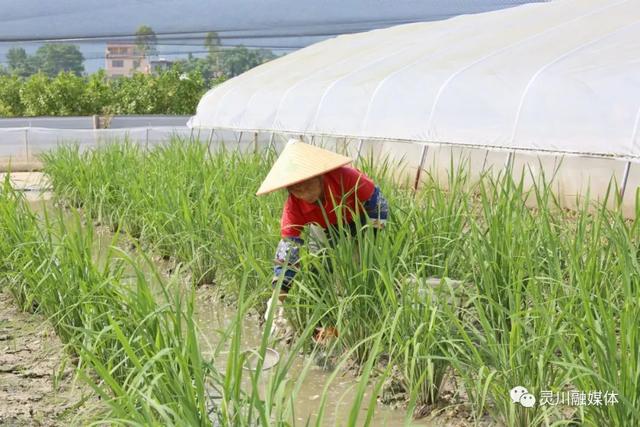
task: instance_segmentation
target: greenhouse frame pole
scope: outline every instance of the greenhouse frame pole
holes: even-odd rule
[[[209,157],[211,157],[211,153],[210,148],[214,134],[215,130],[215,128],[211,128],[208,139],[207,144],[207,151],[209,155]]]
[[[510,151],[508,155],[507,159],[504,166],[505,169],[509,169],[509,168],[511,165],[513,157],[514,152],[512,151]]]
[[[258,149],[258,133],[256,132],[254,132],[253,144],[254,146],[253,148],[254,154],[257,153]]]
[[[275,134],[276,133],[272,132],[271,133],[270,137],[267,151],[271,151],[274,142]]]
[[[630,171],[631,163],[632,162],[628,161],[625,166],[624,172],[623,173],[622,184],[620,192],[620,199],[624,198],[624,196],[628,180],[629,173]]]
[[[29,161],[30,157],[29,148],[29,137],[28,139],[29,128],[25,128],[24,142],[25,154],[26,161]]]
[[[428,153],[428,145],[424,144],[422,150],[420,163],[418,168],[416,174],[414,185],[414,196],[418,189],[421,173],[426,157],[427,151]]]
[[[485,154],[482,166],[481,173],[484,173],[486,165],[489,152],[489,150],[485,150]]]
[[[237,150],[240,151],[240,145],[243,135],[244,132],[242,131],[240,131],[237,142]]]

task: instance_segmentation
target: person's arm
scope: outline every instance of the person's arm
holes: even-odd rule
[[[370,198],[363,203],[363,205],[368,216],[371,220],[374,226],[378,228],[384,228],[388,217],[388,204],[386,198],[382,194],[378,186],[375,186],[373,193]]]
[[[304,221],[290,198],[284,205],[281,221],[281,239],[278,244],[274,260],[274,275],[272,281],[272,286],[275,287],[280,279],[282,279],[281,294],[286,294],[289,290],[294,277],[299,268],[300,249],[304,240],[300,238]]]
[[[355,188],[356,196],[364,208],[367,215],[371,220],[374,226],[378,228],[384,228],[388,217],[388,204],[386,199],[382,194],[380,190],[368,176],[356,168],[346,167],[343,170],[343,174],[346,180],[349,189]]]
[[[281,293],[287,293],[291,287],[291,283],[299,268],[300,248],[304,242],[300,237],[283,237],[278,244],[274,261],[274,275],[272,281],[272,286],[276,286],[279,280],[282,278]]]
[[[280,288],[280,292],[277,299],[269,299],[264,316],[265,321],[269,321],[269,315],[272,311],[272,303],[275,302],[276,306],[271,327],[270,335],[279,339],[289,339],[292,335],[292,330],[285,316],[283,303],[290,289],[291,284],[299,266],[299,255],[300,247],[304,241],[298,237],[283,237],[278,244],[274,261],[274,275],[271,283],[274,288],[282,281]]]

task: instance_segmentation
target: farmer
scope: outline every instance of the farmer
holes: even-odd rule
[[[311,225],[311,235],[316,234],[319,229],[327,235],[329,242],[333,242],[328,227],[338,227],[337,205],[342,207],[341,216],[343,224],[352,236],[356,235],[357,227],[353,217],[353,213],[361,215],[361,224],[368,218],[376,229],[384,228],[388,212],[387,202],[380,190],[369,177],[354,167],[346,166],[353,161],[347,157],[307,144],[291,138],[274,164],[256,194],[261,195],[280,189],[286,188],[289,194],[284,206],[281,219],[281,239],[278,244],[275,257],[274,275],[271,286],[275,287],[282,280],[281,291],[278,301],[279,306],[276,312],[272,333],[282,336],[289,335],[289,330],[281,303],[287,295],[299,264],[299,249],[302,244],[301,233],[304,226]],[[323,336],[323,330],[319,327],[315,336]]]

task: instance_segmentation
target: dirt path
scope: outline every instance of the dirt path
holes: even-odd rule
[[[90,405],[84,404],[84,396],[91,396],[91,391],[79,380],[74,382],[74,368],[68,363],[62,366],[67,357],[62,344],[47,321],[41,316],[20,312],[8,291],[4,288],[0,293],[0,426],[53,426],[82,424],[82,415]],[[95,402],[95,398],[91,398],[90,402]]]

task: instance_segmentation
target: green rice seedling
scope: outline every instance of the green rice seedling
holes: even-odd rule
[[[64,148],[45,156],[46,172],[52,176],[52,182],[62,195],[70,194],[71,188],[85,204],[100,207],[100,221],[108,222],[115,230],[121,221],[124,229],[134,236],[144,235],[144,239],[154,244],[156,251],[166,257],[174,257],[189,264],[195,283],[222,281],[227,277],[216,274],[217,270],[231,264],[235,267],[238,252],[232,244],[226,248],[219,244],[222,235],[230,235],[229,242],[236,234],[239,252],[253,247],[255,219],[246,220],[243,210],[247,207],[252,193],[244,190],[254,186],[257,175],[256,168],[267,168],[262,159],[256,157],[252,159],[222,151],[210,157],[206,146],[194,141],[189,142],[174,138],[167,146],[157,147],[147,154],[126,143],[121,146],[111,145],[80,155],[72,150]],[[73,172],[68,171],[61,165],[74,161]],[[85,190],[95,185],[93,181],[102,183],[98,191]],[[230,167],[240,172],[231,176],[227,172]],[[263,215],[262,210],[258,210],[258,217]],[[175,172],[167,174],[167,168]],[[229,191],[231,184],[235,190]],[[233,224],[239,221],[244,224]]]
[[[82,159],[77,145],[66,144],[60,146],[51,152],[45,152],[40,155],[44,165],[43,171],[47,174],[52,185],[56,190],[54,197],[58,199],[64,198],[66,202],[72,206],[79,207],[85,202],[87,195],[83,190],[84,183],[81,175],[84,171]]]
[[[426,275],[442,277],[446,274],[461,280],[469,271],[469,266],[465,254],[466,237],[469,232],[469,219],[472,214],[471,208],[474,197],[475,187],[471,186],[467,170],[470,166],[469,159],[459,162],[458,166],[454,166],[454,160],[452,156],[447,177],[448,181],[445,190],[438,182],[434,175],[427,170],[422,187],[412,200],[407,201],[403,206],[407,213],[404,221],[410,222],[414,240],[412,241],[414,270],[418,270],[424,266]]]
[[[285,307],[300,332],[321,324],[338,326],[340,337],[335,345],[356,361],[361,372],[371,358],[383,353],[401,370],[414,407],[436,402],[440,383],[449,365],[463,384],[478,419],[488,410],[495,419],[508,425],[532,425],[562,423],[572,409],[544,406],[525,408],[509,399],[509,389],[520,384],[539,396],[541,391],[616,386],[622,403],[615,406],[574,410],[576,419],[591,425],[615,424],[637,416],[637,370],[633,322],[637,286],[635,282],[638,226],[606,211],[581,210],[571,216],[562,210],[544,176],[527,192],[522,178],[513,180],[510,169],[496,176],[487,174],[472,186],[467,175],[468,162],[450,170],[445,188],[428,172],[417,194],[392,185],[391,170],[397,166],[366,158],[360,165],[381,186],[391,205],[391,217],[386,229],[375,238],[366,224],[360,224],[357,239],[346,237],[319,254],[303,254],[302,269]],[[88,154],[61,151],[47,158],[56,191],[68,195],[69,201],[103,217],[114,228],[122,227],[152,246],[163,256],[174,257],[190,269],[195,283],[215,282],[225,293],[239,298],[238,304],[265,297],[284,195],[255,198],[254,193],[274,158],[252,154],[242,155],[224,149],[209,151],[201,144],[176,139],[149,152],[114,146]],[[418,306],[407,278],[435,276],[464,280],[464,301],[449,305],[437,298]],[[251,394],[238,395],[230,383],[227,399],[238,407],[226,413],[234,420],[240,420],[248,404],[254,419],[283,419],[258,407],[263,404]],[[385,329],[381,348],[358,345]],[[13,236],[33,229],[12,219]],[[30,246],[33,253],[49,252],[50,246]],[[43,262],[40,271],[55,271],[55,263]],[[391,333],[384,321],[396,318],[397,326]],[[18,254],[29,254],[23,249],[10,257],[10,263],[20,263]],[[529,209],[524,200],[535,199],[537,208]],[[1,243],[4,253],[12,253],[13,246]],[[275,404],[284,415],[288,403]],[[288,389],[278,382],[278,394]]]
[[[569,263],[571,285],[575,288],[575,301],[567,319],[573,326],[569,340],[562,342],[563,359],[557,363],[572,371],[574,377],[569,392],[586,395],[585,399],[576,416],[584,425],[610,425],[614,426],[635,425],[640,421],[639,403],[640,399],[639,374],[640,369],[639,336],[637,325],[640,313],[638,302],[638,274],[640,270],[637,259],[638,237],[638,218],[630,221],[624,219],[620,210],[612,211],[606,210],[607,196],[594,215],[587,214],[588,205],[584,206],[578,218],[576,239],[569,247]]]
[[[391,238],[382,233],[375,237],[370,225],[359,224],[356,238],[347,235],[348,231],[339,226],[333,238],[336,243],[333,247],[328,247],[318,254],[308,254],[301,259],[302,271],[292,293],[292,314],[298,325],[305,325],[309,323],[308,315],[317,307],[321,307],[325,315],[321,322],[326,326],[336,326],[339,332],[339,342],[346,348],[351,348],[356,344],[382,328],[381,322],[397,305],[394,280],[397,269],[402,266],[390,261],[405,247],[399,244],[393,244]],[[368,348],[364,346],[355,353],[355,359],[359,365],[369,357]]]
[[[417,414],[427,414],[438,401],[439,394],[451,365],[447,359],[449,352],[446,351],[447,337],[451,336],[450,324],[444,315],[440,306],[447,303],[437,299],[444,293],[430,292],[419,281],[414,285],[404,284],[401,289],[401,295],[395,332],[391,338],[393,343],[390,347],[398,349],[397,353],[391,353],[391,361],[399,366],[402,374],[402,384],[407,393],[411,398],[411,406],[415,406]]]
[[[438,240],[428,232],[439,228],[432,224],[440,213],[444,221],[451,221],[450,235],[464,226],[465,199],[463,195],[455,201],[461,206],[454,210],[447,202],[436,205],[426,214],[412,202],[412,196],[391,191],[392,216],[385,230],[374,236],[370,227],[359,223],[356,239],[338,236],[335,247],[327,248],[318,255],[306,254],[301,261],[303,267],[292,293],[293,301],[290,305],[290,315],[298,325],[307,325],[309,312],[315,307],[323,307],[326,314],[322,322],[329,325],[337,325],[341,347],[348,348],[382,328],[381,319],[398,310],[403,313],[403,319],[390,341],[390,346],[398,349],[398,355],[391,358],[404,369],[406,388],[417,395],[416,401],[422,406],[434,403],[448,365],[443,352],[439,347],[441,339],[447,339],[440,328],[444,320],[431,318],[438,312],[431,304],[417,305],[410,287],[405,287],[406,279],[417,271],[423,273],[439,265],[440,257],[427,255],[421,243],[429,239]],[[354,354],[357,365],[361,366],[371,355],[364,348]],[[432,248],[442,252],[444,247],[432,243]],[[442,192],[440,200],[445,201],[446,197]],[[454,251],[451,243],[447,249]]]
[[[104,380],[103,385],[96,385],[96,390],[109,404],[112,412],[108,420],[118,424],[125,421],[147,424],[157,422],[172,424],[181,416],[189,425],[196,425],[203,420],[192,417],[202,413],[201,403],[205,397],[200,398],[200,384],[196,388],[196,399],[189,395],[183,410],[191,412],[188,416],[166,402],[166,396],[186,392],[171,389],[163,382],[147,387],[148,376],[154,372],[166,372],[163,361],[166,354],[180,361],[180,356],[153,345],[140,346],[146,340],[137,338],[138,331],[121,324],[115,314],[106,314],[104,307],[91,305],[95,317],[90,319],[84,316],[81,309],[74,312],[74,325],[84,325],[90,332],[79,343],[81,359]],[[287,370],[298,353],[295,348],[268,381],[268,392],[265,397],[270,404],[266,405],[258,394],[258,376],[250,377],[254,385],[250,393],[242,392],[239,388],[242,364],[238,362],[243,357],[237,352],[233,353],[224,376],[216,373],[210,374],[219,380],[218,386],[228,398],[218,411],[225,423],[232,425],[252,425],[255,420],[262,425],[270,425],[274,421],[293,418],[295,397],[290,395],[290,390],[300,388],[304,375],[298,377],[294,383],[285,380]],[[58,256],[59,270],[54,271],[55,278],[77,273],[76,264],[67,260],[80,259],[88,265],[92,262],[84,257],[92,246],[92,237],[79,235],[72,229],[60,229],[59,236],[67,236],[63,249]],[[111,262],[109,272],[114,278],[103,284],[118,289],[116,282],[121,279],[121,270]],[[137,269],[134,291],[147,289],[144,277]],[[158,340],[158,326],[149,327],[143,320],[135,323],[146,331],[150,329],[154,337]],[[299,347],[307,342],[315,323],[311,321],[299,343]],[[118,293],[106,299],[105,304],[111,306],[114,300],[127,300],[128,291],[123,296]],[[252,258],[248,258],[241,263],[246,276],[251,275]],[[149,295],[143,296],[136,294],[135,300],[144,307],[149,304]],[[180,307],[180,300],[174,300],[158,313],[172,312],[170,307]],[[100,297],[107,289],[94,285],[95,292]],[[233,342],[239,342],[241,332],[233,334]],[[157,357],[151,362],[143,364],[154,352]],[[180,319],[181,310],[177,309],[172,318]],[[262,352],[268,336],[265,331],[262,347]],[[372,417],[374,409],[370,407],[367,417]],[[243,297],[240,301],[247,305],[250,300]],[[241,308],[239,312],[239,320],[246,311]],[[92,272],[86,279],[95,282]],[[191,311],[187,309],[185,316],[191,319]],[[61,313],[68,319],[67,311],[60,309]],[[306,369],[311,365],[313,359],[309,359]],[[187,331],[191,330],[191,326],[187,325]],[[126,414],[135,413],[134,417]]]
[[[123,286],[122,266],[114,265],[109,257],[104,267],[96,265],[92,258],[93,233],[82,229],[77,215],[73,223],[66,225],[60,216],[57,223],[45,216],[41,241],[30,242],[21,240],[34,234],[12,235],[15,248],[11,254],[13,260],[30,261],[22,265],[12,264],[12,275],[21,277],[22,291],[35,302],[38,310],[50,319],[58,335],[77,357],[81,367],[87,368],[100,377],[100,382],[93,382],[93,376],[88,375],[87,379],[110,406],[114,423],[127,423],[175,425],[207,425],[203,383],[205,375],[192,318],[193,296],[184,304],[179,293],[170,295],[164,287],[167,303],[159,304],[154,299],[150,285],[140,269],[136,270],[135,284]],[[16,215],[7,215],[5,209],[0,219],[3,229],[15,229],[13,222],[18,218],[32,218],[29,227],[40,227],[19,196],[14,193],[10,196],[15,201]],[[28,250],[35,243],[40,243],[44,249],[35,253]],[[3,207],[7,200],[3,194]]]
[[[32,310],[36,308],[37,303],[34,298],[34,294],[25,280],[18,272],[23,268],[37,270],[40,266],[37,262],[43,257],[43,253],[48,249],[39,229],[35,225],[35,214],[26,209],[24,198],[12,188],[9,174],[7,174],[0,188],[0,233],[3,237],[0,241],[0,286],[8,286],[18,305],[24,310]]]
[[[556,408],[549,406],[526,408],[509,398],[510,389],[517,386],[525,387],[531,394],[538,395],[542,390],[563,388],[570,380],[570,373],[556,364],[561,343],[570,330],[561,302],[570,301],[559,264],[549,263],[548,254],[560,254],[562,245],[561,236],[549,233],[555,226],[549,206],[539,206],[546,213],[537,216],[523,204],[528,194],[524,193],[522,177],[517,183],[507,174],[494,180],[482,181],[479,186],[482,215],[472,221],[467,256],[472,268],[470,279],[474,284],[471,304],[463,318],[451,312],[447,317],[458,327],[456,333],[451,336],[451,361],[457,373],[461,376],[479,417],[485,409],[508,425],[537,425],[563,417]],[[548,199],[549,185],[534,188],[539,202]],[[556,296],[555,303],[550,303],[549,296]]]

